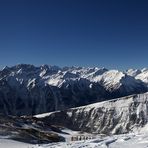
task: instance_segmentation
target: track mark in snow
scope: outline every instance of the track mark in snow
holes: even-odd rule
[[[112,139],[105,142],[105,143],[107,147],[108,148],[109,148],[109,145],[117,141],[117,139]]]

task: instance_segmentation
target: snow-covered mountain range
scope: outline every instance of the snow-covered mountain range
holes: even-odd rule
[[[47,112],[58,110],[62,110],[67,108],[80,106],[111,99],[115,98],[134,94],[143,93],[148,91],[148,69],[136,70],[131,69],[123,72],[116,70],[108,70],[104,68],[99,68],[69,67],[65,67],[61,68],[56,66],[43,65],[43,66],[36,67],[32,65],[21,64],[11,67],[4,67],[0,72],[0,113],[6,114],[19,115],[29,115]]]

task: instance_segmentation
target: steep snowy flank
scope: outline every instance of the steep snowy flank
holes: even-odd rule
[[[134,131],[136,131],[147,124],[148,122],[148,93],[144,93],[144,94],[133,95],[117,99],[109,100],[111,101],[106,101],[89,105],[81,107],[74,108],[62,111],[59,111],[48,114],[44,114],[38,115],[35,117],[42,119],[42,120],[50,123],[56,125],[64,126],[71,129],[85,131],[94,133],[111,134],[117,134],[126,133]]]
[[[143,72],[136,76],[136,79],[139,79],[148,85],[148,69],[145,69]]]
[[[131,76],[135,77],[135,78],[140,80],[147,84],[148,84],[148,68],[143,68],[142,70],[132,69],[127,70],[126,73]]]
[[[130,69],[126,71],[127,74],[134,77],[141,73],[142,71],[138,69]]]
[[[65,67],[61,68],[56,66],[44,65],[37,67],[33,65],[24,64],[20,64],[12,67],[4,67],[0,72],[0,113],[6,114],[17,115],[29,115],[58,110],[62,110],[67,108],[76,107],[88,104],[111,99],[124,96],[146,92],[148,91],[147,80],[148,74],[147,69],[139,70],[134,76],[128,72],[123,72],[116,70],[108,70],[104,68],[96,68],[73,67]]]
[[[97,83],[98,80],[106,89],[107,90],[111,91],[111,92],[116,90],[119,89],[123,89],[123,91],[131,92],[135,90],[133,89],[139,88],[137,87],[141,87],[141,81],[139,80],[135,80],[135,78],[128,75],[124,73],[117,70],[111,70],[109,71],[108,71],[104,73],[100,76],[95,77],[94,79]]]

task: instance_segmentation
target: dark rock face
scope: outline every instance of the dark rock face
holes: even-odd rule
[[[32,65],[20,64],[22,65],[18,65],[11,67],[6,67],[0,71],[0,113],[11,115],[32,115],[47,112],[58,110],[62,110],[68,108],[75,107],[97,102],[131,94],[146,92],[148,89],[144,82],[137,80],[133,77],[126,75],[120,81],[115,84],[106,85],[103,79],[96,81],[93,80],[98,76],[101,76],[109,70],[103,69],[88,69],[72,67],[66,68],[60,68],[55,66],[51,66],[43,65],[45,66],[36,67]],[[132,83],[127,83],[127,81],[130,82]]]
[[[9,139],[13,139],[19,141],[36,144],[44,143],[57,142],[65,141],[65,138],[59,135],[62,133],[60,127],[58,127],[50,125],[50,123],[43,122],[36,118],[32,117],[17,117],[0,115],[0,135],[3,136],[9,136]]]

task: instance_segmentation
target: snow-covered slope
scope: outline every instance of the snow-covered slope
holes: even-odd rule
[[[148,93],[141,94],[137,94],[115,99],[92,104],[85,106],[70,109],[42,114],[33,116],[24,116],[20,117],[8,116],[0,115],[0,147],[13,147],[17,148],[21,147],[28,148],[67,148],[76,148],[80,147],[89,148],[107,148],[122,148],[127,147],[136,148],[147,147],[148,143]],[[73,137],[77,137],[77,140],[72,141]]]
[[[136,134],[132,133],[134,134],[127,134],[111,136],[103,137],[99,137],[95,139],[91,140],[87,140],[68,142],[49,143],[47,144],[35,144],[37,145],[25,143],[12,140],[8,139],[0,138],[0,146],[3,148],[40,148],[147,148],[148,144],[148,133],[142,133]]]
[[[144,69],[146,70],[143,70],[143,72],[137,75],[136,78],[136,79],[140,79],[141,80],[148,85],[148,69]]]
[[[51,123],[51,124],[64,126],[71,129],[75,130],[79,130],[96,133],[109,134],[119,134],[126,133],[134,131],[136,131],[147,124],[148,122],[148,93],[144,93],[144,94],[133,95],[117,99],[109,100],[111,101],[106,101],[89,105],[70,109],[62,111],[59,111],[48,114],[37,115],[36,117],[41,119],[44,121]]]
[[[148,84],[148,68],[143,68],[142,70],[132,69],[128,70],[126,73],[131,76],[135,77],[135,78],[140,80],[147,84]]]
[[[134,74],[131,72],[123,72],[116,70],[108,70],[104,68],[99,68],[69,67],[65,67],[61,68],[56,66],[43,65],[38,67],[31,65],[24,64],[20,64],[12,67],[4,67],[0,72],[0,113],[16,115],[29,115],[58,110],[74,107],[85,105],[92,103],[124,96],[146,92],[148,91],[147,80],[148,74],[146,69],[140,70]]]

